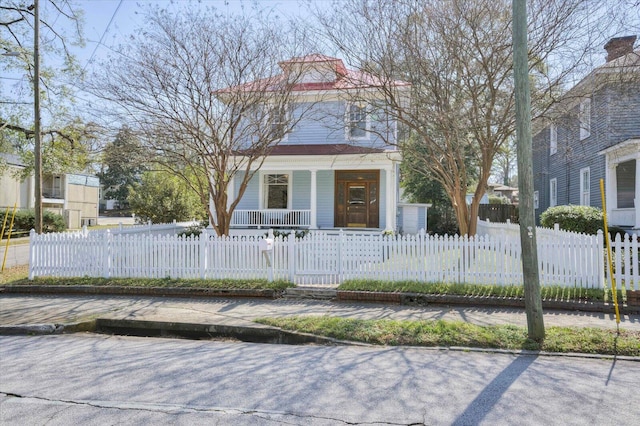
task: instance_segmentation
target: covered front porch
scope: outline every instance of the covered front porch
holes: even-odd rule
[[[399,152],[377,150],[373,152],[348,153],[339,155],[272,155],[266,159],[258,173],[251,179],[242,198],[232,215],[231,229],[264,229],[269,228],[292,229],[346,229],[397,230],[398,166],[400,158]],[[236,176],[230,183],[229,190],[236,199],[242,176]]]
[[[599,153],[605,156],[606,165],[605,186],[608,221],[610,225],[626,228],[632,233],[640,234],[640,139],[630,139],[605,150]]]

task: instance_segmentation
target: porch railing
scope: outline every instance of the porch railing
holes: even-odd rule
[[[305,210],[271,209],[264,209],[262,210],[234,210],[232,217],[231,226],[236,227],[303,227],[310,227],[311,210]]]

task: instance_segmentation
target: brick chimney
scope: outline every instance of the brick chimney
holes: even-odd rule
[[[637,38],[636,34],[631,36],[619,37],[610,39],[604,46],[604,48],[607,52],[606,62],[609,62],[627,54],[633,52],[634,44]]]

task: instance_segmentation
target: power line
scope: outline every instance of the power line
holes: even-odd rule
[[[120,1],[113,14],[108,24],[102,34],[99,41],[96,45],[89,59],[83,68],[83,72],[85,71],[87,67],[91,62],[94,57],[95,53],[102,43],[115,17],[123,2],[123,0],[120,0]]]

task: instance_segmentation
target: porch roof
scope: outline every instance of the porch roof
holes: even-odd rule
[[[638,152],[637,148],[640,147],[640,137],[634,137],[636,138],[631,138],[623,141],[610,147],[605,149],[598,152],[599,155],[605,155],[615,153],[619,154],[626,151],[630,153],[634,152],[634,154]]]
[[[269,156],[280,155],[337,155],[382,153],[386,150],[379,148],[365,147],[346,144],[306,144],[304,145],[278,145],[273,148],[270,153]]]

